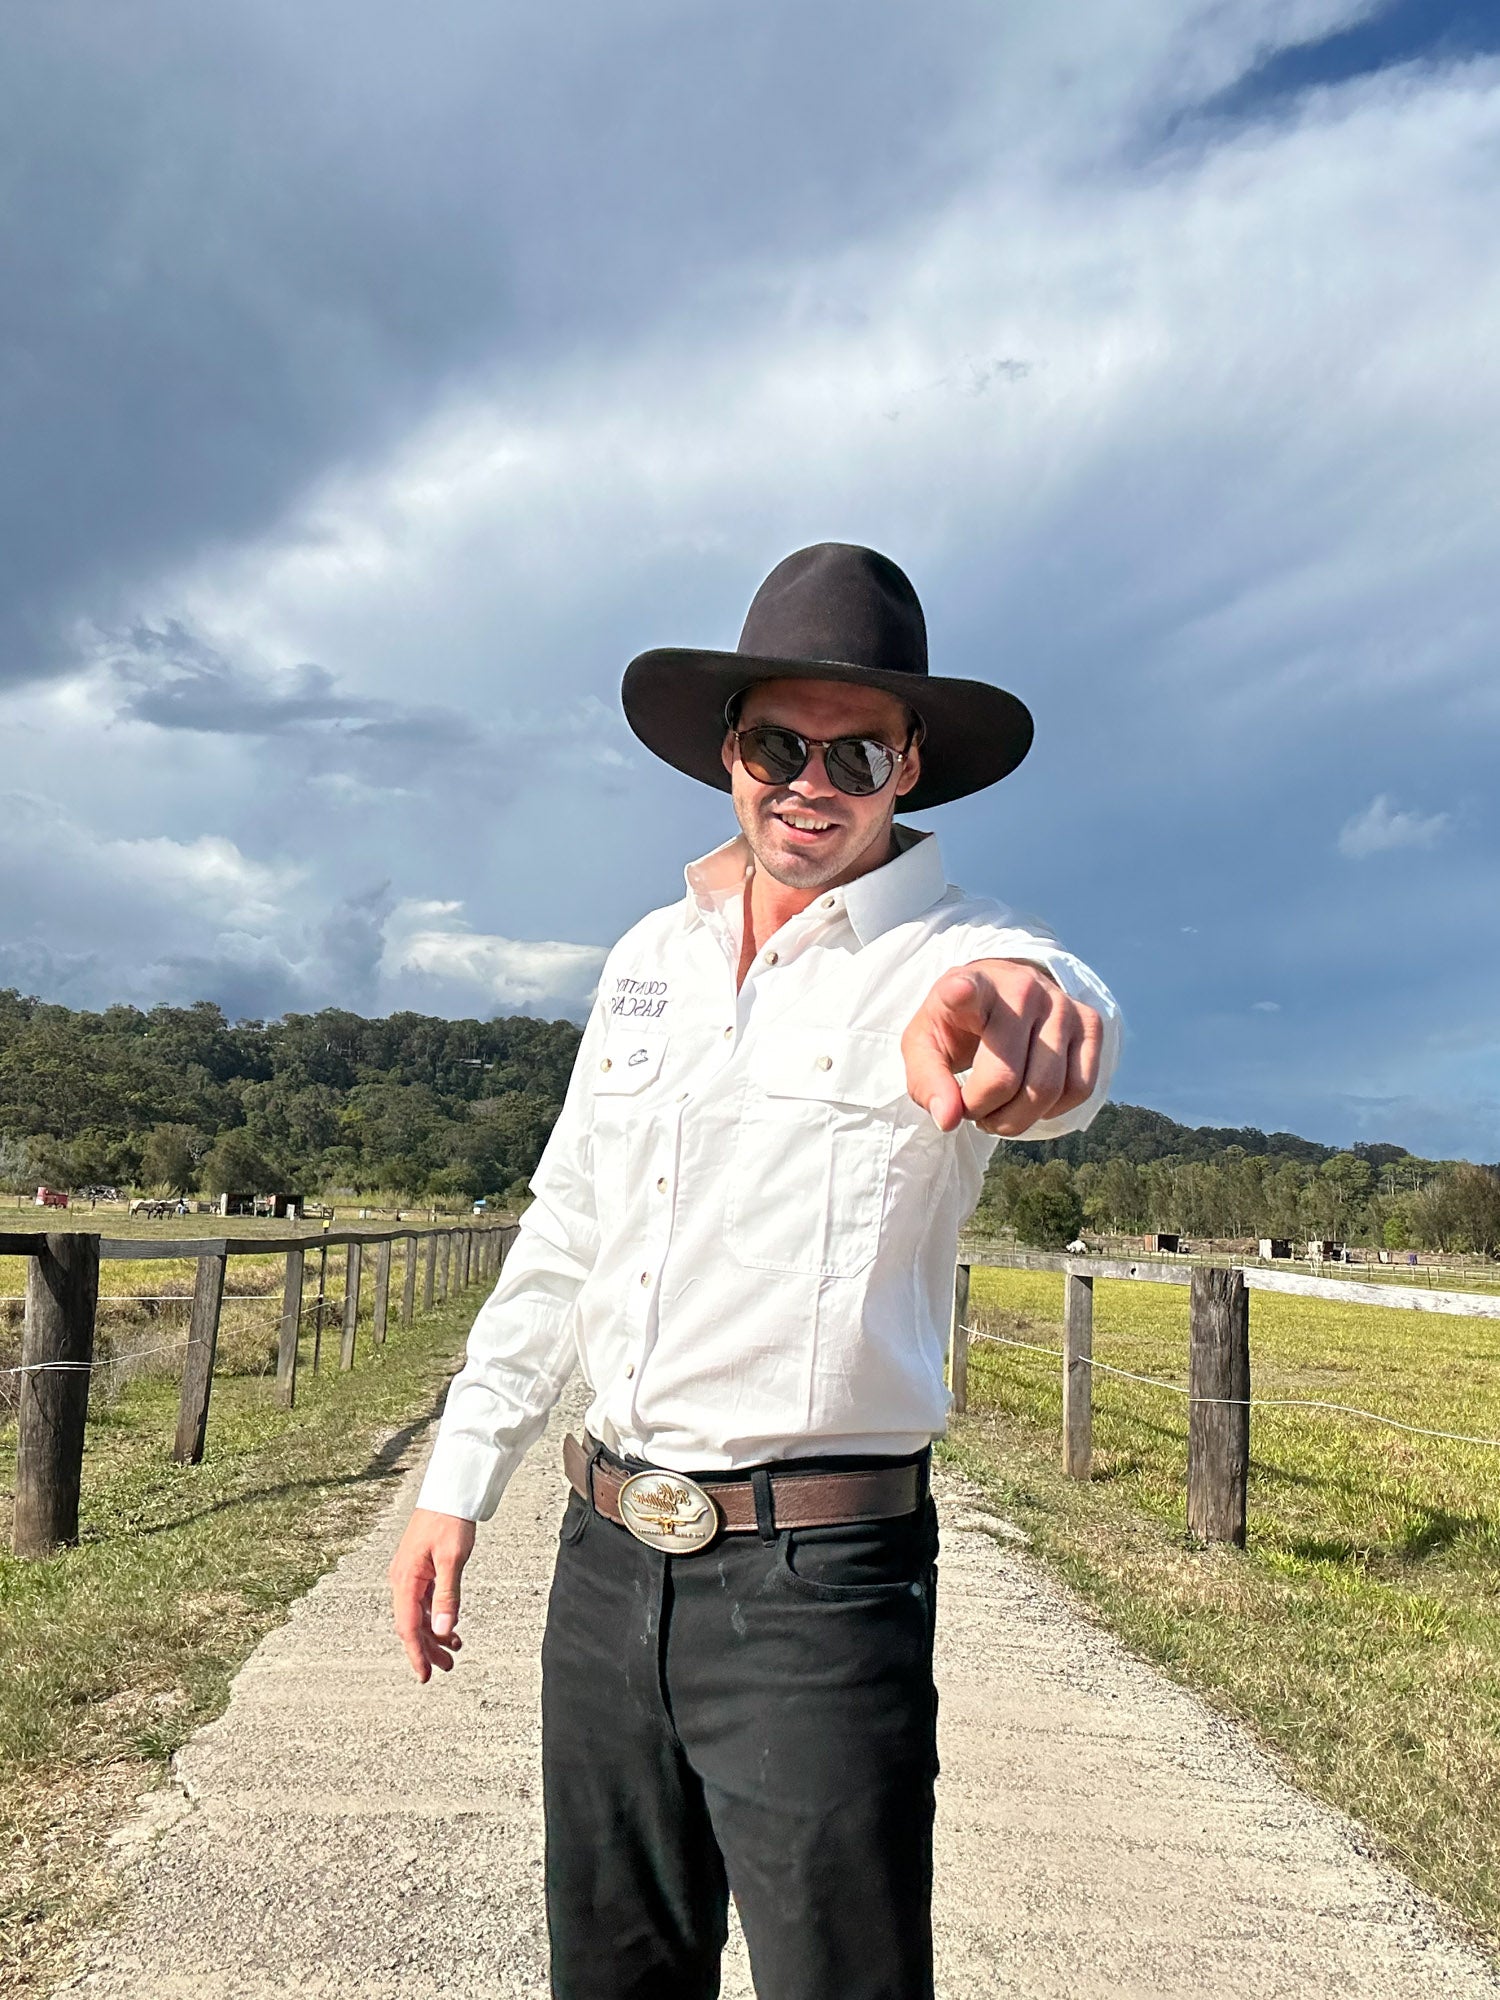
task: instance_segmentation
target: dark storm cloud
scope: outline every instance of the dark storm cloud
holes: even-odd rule
[[[331,671],[310,662],[285,669],[253,669],[233,663],[173,620],[159,629],[139,625],[131,633],[128,649],[114,653],[106,662],[115,685],[118,715],[164,728],[227,736],[271,737],[336,729],[347,747],[397,745],[407,755],[451,746],[459,732],[473,734],[465,716],[455,708],[411,705],[360,697],[340,687]]]
[[[92,10],[19,0],[0,19],[0,126],[8,170],[0,249],[7,275],[0,311],[7,444],[0,486],[0,683],[48,674],[68,664],[71,630],[81,617],[112,623],[143,577],[266,527],[309,480],[394,438],[464,370],[607,346],[702,284],[726,255],[725,215],[737,259],[837,242],[929,198],[943,174],[944,117],[964,89],[979,0],[927,17],[892,9],[872,44],[860,0],[806,9],[785,0],[729,15],[680,0],[525,11],[471,1],[432,13],[380,0],[199,6],[198,0],[143,0]],[[847,69],[859,41],[858,87]]]

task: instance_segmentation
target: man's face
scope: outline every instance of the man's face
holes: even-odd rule
[[[839,791],[828,779],[821,750],[813,751],[803,772],[786,784],[761,784],[739,761],[732,732],[723,747],[737,819],[759,867],[784,886],[809,892],[839,884],[884,863],[890,852],[891,825],[896,801],[916,783],[921,769],[915,746],[882,791],[863,798]],[[757,684],[744,697],[736,727],[770,723],[821,741],[844,736],[871,737],[899,752],[907,742],[908,720],[903,704],[884,692],[833,681],[783,680]]]

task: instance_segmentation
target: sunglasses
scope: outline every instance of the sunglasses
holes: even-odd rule
[[[754,779],[766,785],[787,785],[804,771],[814,750],[821,750],[828,779],[839,792],[856,797],[870,796],[882,790],[909,753],[913,738],[899,751],[876,739],[848,735],[833,739],[810,739],[789,728],[767,724],[732,730],[739,760]]]

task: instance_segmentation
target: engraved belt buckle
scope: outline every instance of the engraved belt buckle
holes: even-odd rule
[[[703,1551],[719,1532],[719,1512],[713,1500],[695,1482],[678,1473],[651,1469],[631,1476],[619,1488],[618,1505],[623,1524],[638,1541],[658,1551],[675,1555],[691,1555]]]

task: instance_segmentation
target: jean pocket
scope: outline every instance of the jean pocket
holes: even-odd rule
[[[920,1514],[894,1523],[861,1524],[832,1531],[784,1531],[776,1567],[779,1581],[797,1595],[830,1603],[899,1603],[903,1600],[928,1601],[933,1573],[933,1553],[925,1518]]]
[[[583,1535],[594,1509],[575,1489],[570,1491],[559,1533],[560,1546],[570,1546],[578,1542]]]

